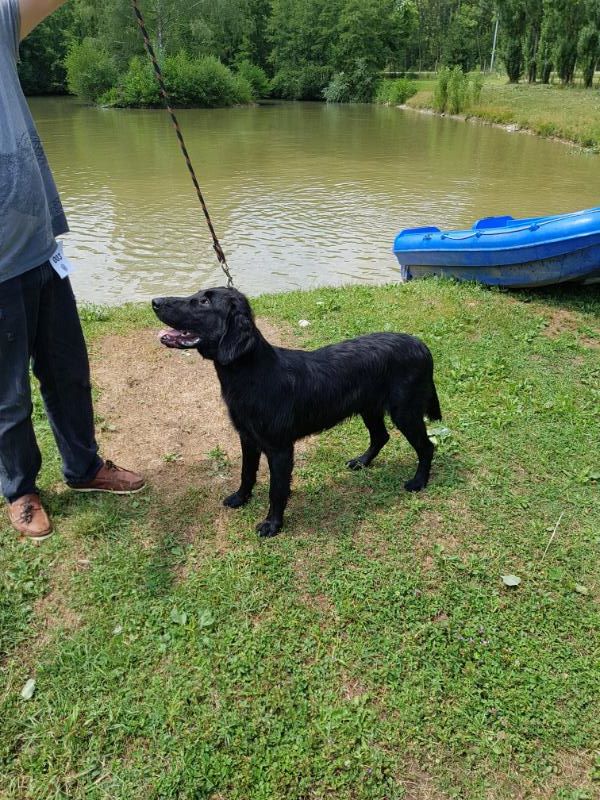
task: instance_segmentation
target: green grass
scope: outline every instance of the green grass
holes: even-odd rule
[[[441,438],[428,491],[413,497],[401,488],[414,469],[414,454],[397,433],[369,471],[350,473],[343,464],[366,444],[363,426],[354,420],[324,434],[298,460],[286,528],[278,538],[259,543],[253,529],[265,509],[267,488],[263,479],[248,508],[221,515],[214,476],[193,473],[174,501],[157,486],[134,498],[80,496],[54,490],[60,468],[39,405],[35,417],[46,457],[42,483],[59,532],[39,550],[18,543],[3,521],[0,527],[0,798],[259,800],[460,798],[494,800],[522,797],[592,800],[600,789],[599,608],[600,505],[598,495],[599,324],[600,294],[588,289],[509,294],[436,280],[391,287],[331,289],[259,298],[256,311],[297,330],[299,344],[309,347],[372,330],[406,330],[422,336],[434,352],[438,390],[449,434]],[[154,324],[147,308],[131,307],[83,314],[89,338]],[[217,447],[212,454],[216,470],[235,479],[236,469]],[[30,701],[19,696],[24,683],[34,676],[37,690]],[[502,585],[506,573],[522,578],[515,590]]]
[[[470,108],[466,114],[494,123],[513,124],[545,137],[557,137],[593,150],[600,150],[600,93],[596,90],[587,90],[580,87],[564,87],[556,85],[530,85],[523,83],[516,85],[509,84],[504,80],[495,79],[486,81],[480,103]],[[417,108],[432,108],[434,81],[417,81],[418,93],[407,101],[408,105]]]

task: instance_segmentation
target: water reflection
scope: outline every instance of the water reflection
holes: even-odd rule
[[[600,185],[600,159],[571,151],[563,145],[487,127],[379,107],[291,103],[230,110],[183,111],[178,114],[216,226],[238,286],[250,294],[329,284],[389,281],[397,276],[396,263],[390,251],[395,233],[401,228],[420,224],[467,225],[481,215],[504,213],[533,215],[557,213],[599,204],[594,187]],[[72,230],[66,249],[78,266],[73,280],[80,300],[109,304],[148,298],[156,294],[191,291],[200,285],[223,283],[199,206],[166,113],[158,111],[124,111],[87,108],[70,99],[33,99],[32,106],[67,209]]]

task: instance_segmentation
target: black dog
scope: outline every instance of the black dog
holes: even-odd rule
[[[270,505],[267,517],[257,528],[261,537],[275,536],[282,526],[284,511],[289,497],[295,441],[308,435],[330,428],[351,415],[360,414],[370,434],[370,445],[364,453],[348,462],[350,468],[357,469],[368,466],[390,438],[383,419],[386,411],[418,454],[418,467],[414,477],[404,484],[408,491],[420,491],[428,482],[434,448],[427,435],[424,418],[441,419],[440,407],[433,379],[433,359],[424,342],[407,334],[375,333],[309,352],[275,347],[268,343],[255,325],[251,308],[245,296],[234,289],[216,288],[200,292],[187,298],[157,298],[151,303],[158,318],[173,329],[161,333],[161,343],[172,348],[196,348],[203,357],[214,362],[230,417],[240,437],[243,458],[240,489],[223,501],[226,506],[237,509],[248,501],[254,488],[261,452],[266,454],[270,470]]]

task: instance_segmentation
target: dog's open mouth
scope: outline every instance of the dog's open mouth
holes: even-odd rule
[[[178,349],[196,348],[200,341],[200,337],[195,333],[187,331],[181,331],[174,329],[166,329],[161,331],[158,336],[161,343],[167,347]]]

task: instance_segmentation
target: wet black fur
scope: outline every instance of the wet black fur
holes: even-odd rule
[[[433,377],[433,359],[425,344],[413,336],[396,333],[374,333],[309,352],[276,347],[267,342],[255,325],[251,308],[245,296],[234,289],[214,288],[183,298],[156,298],[152,306],[160,320],[176,329],[193,332],[201,338],[196,347],[201,355],[214,363],[231,419],[240,437],[243,458],[240,489],[223,501],[226,506],[237,509],[249,500],[254,486],[261,453],[267,455],[270,471],[270,507],[266,518],[258,527],[260,536],[275,536],[282,526],[284,510],[289,497],[295,441],[333,426],[351,415],[361,414],[370,435],[370,445],[364,453],[348,462],[350,469],[367,467],[390,438],[383,419],[387,412],[418,454],[418,467],[413,478],[404,484],[409,492],[423,489],[428,481],[434,448],[427,435],[424,417],[442,419]]]

